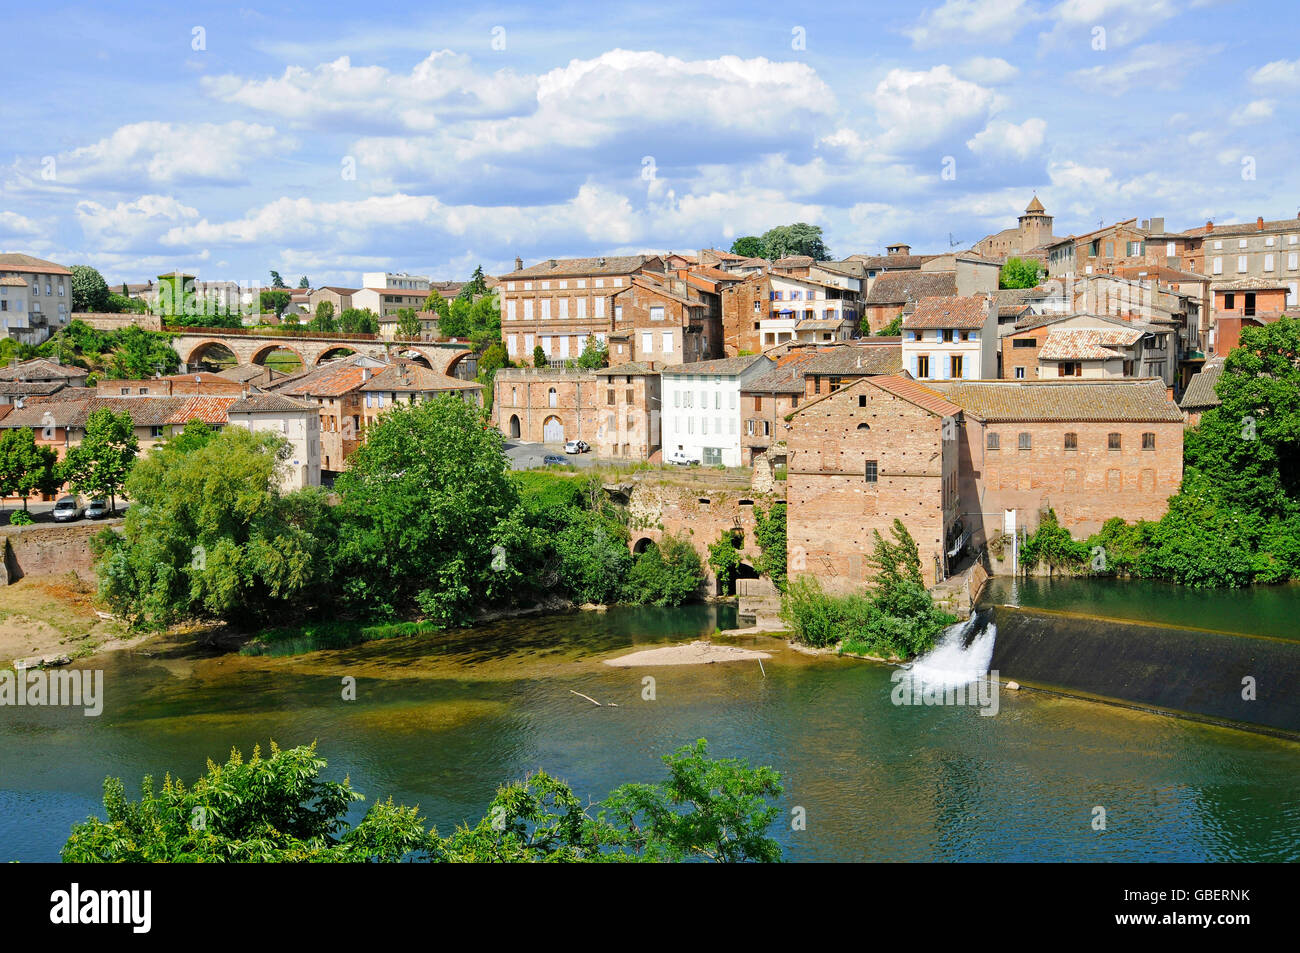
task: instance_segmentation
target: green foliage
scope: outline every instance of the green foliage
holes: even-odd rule
[[[475,267],[470,279],[461,287],[456,299],[470,302],[479,297],[487,294],[489,290],[486,281],[481,265]]]
[[[87,265],[74,265],[69,268],[71,272],[72,312],[104,312],[108,310],[110,301],[110,292],[102,275],[97,269]]]
[[[744,236],[734,240],[729,250],[733,254],[740,255],[750,258],[765,258],[769,257],[767,250],[762,238],[755,236]]]
[[[298,289],[305,290],[310,289],[311,285],[307,276],[302,276],[298,284]]]
[[[137,326],[130,326],[114,331],[113,352],[103,361],[102,372],[107,379],[143,379],[159,374],[174,374],[179,370],[180,357],[172,347],[170,336],[146,330]]]
[[[907,658],[931,649],[938,635],[957,618],[938,609],[923,583],[917,545],[901,521],[895,519],[890,541],[874,530],[873,556],[874,580],[869,592],[836,596],[824,593],[815,577],[803,576],[790,583],[782,605],[782,615],[801,642],[818,647],[840,644],[842,651],[888,658]]]
[[[742,556],[736,545],[735,535],[731,531],[723,530],[716,541],[708,546],[708,562],[714,573],[720,588],[723,592],[730,591],[731,585],[735,578],[742,561]]]
[[[12,512],[9,519],[9,525],[33,525],[34,519],[26,509]]]
[[[434,291],[429,294],[426,300],[424,308],[425,311],[437,314],[440,322],[449,315],[450,309],[447,301],[438,291]]]
[[[354,828],[345,818],[350,805],[365,798],[347,782],[321,780],[326,761],[317,755],[315,744],[281,751],[272,741],[268,758],[257,747],[247,762],[236,749],[222,766],[209,761],[206,774],[189,787],[167,775],[160,792],[146,775],[138,801],[128,801],[121,779],[106,779],[103,802],[107,821],[94,817],[74,826],[60,856],[67,863],[400,862],[605,862],[710,860],[716,862],[776,862],[782,858],[779,843],[767,833],[780,812],[772,801],[783,793],[779,774],[770,767],[751,768],[743,759],[709,759],[707,742],[701,739],[663,758],[670,774],[664,782],[626,784],[613,791],[594,817],[566,783],[541,771],[499,788],[478,824],[461,826],[446,838],[426,826],[417,809],[393,804],[392,798],[374,804]]]
[[[775,502],[770,511],[764,512],[760,506],[754,506],[755,522],[755,538],[760,551],[760,556],[754,568],[760,573],[768,576],[779,590],[784,590],[787,583],[787,506],[785,502]]]
[[[315,744],[282,751],[272,742],[267,759],[257,747],[248,761],[235,749],[223,766],[209,761],[206,774],[189,787],[167,775],[160,792],[146,775],[138,802],[127,801],[121,779],[106,779],[103,802],[107,821],[93,817],[74,827],[61,853],[66,863],[259,862],[396,862],[414,856],[427,856],[436,844],[436,832],[426,831],[416,809],[394,806],[390,800],[373,805],[355,828],[347,828],[346,813],[351,803],[365,799],[348,784],[321,780],[319,775],[327,763],[315,753]]]
[[[368,309],[347,308],[339,315],[336,322],[337,330],[342,333],[353,334],[363,333],[370,334],[378,333],[379,327],[378,316]]]
[[[415,338],[421,336],[422,326],[415,310],[411,308],[401,308],[396,312],[397,320],[396,332],[399,336]]]
[[[318,304],[312,320],[308,324],[309,330],[324,332],[333,332],[337,330],[334,305],[328,301],[323,301]]]
[[[287,443],[277,434],[232,427],[213,435],[192,423],[138,462],[125,486],[134,504],[127,512],[123,537],[104,552],[99,564],[100,594],[111,607],[135,626],[156,627],[189,617],[214,617],[237,622],[264,621],[270,612],[299,612],[317,605],[334,587],[329,556],[334,536],[334,513],[323,490],[312,488],[281,495],[277,470],[289,452]]]
[[[617,601],[633,560],[628,547],[628,535],[625,528],[598,512],[569,508],[563,524],[554,538],[554,549],[558,559],[558,581],[572,594],[575,601],[586,603],[607,603]]]
[[[999,287],[1003,289],[1017,289],[1032,288],[1038,285],[1039,281],[1046,275],[1046,271],[1038,260],[1016,257],[1010,257],[1003,265],[999,274]]]
[[[131,298],[125,294],[111,293],[105,310],[114,313],[132,313],[143,314],[147,312],[147,307],[145,301]]]
[[[498,295],[483,293],[475,297],[466,297],[463,288],[461,294],[446,306],[446,315],[439,318],[439,331],[444,338],[471,339],[486,332],[493,332],[496,337],[500,337],[500,305]]]
[[[824,243],[821,227],[803,223],[796,223],[791,225],[777,226],[767,231],[760,239],[767,253],[764,257],[775,259],[792,256],[801,255],[812,257],[815,261],[826,261],[831,257]]]
[[[658,546],[651,545],[635,559],[625,583],[625,598],[630,602],[643,605],[676,606],[697,593],[704,580],[704,573],[700,557],[690,543],[677,537],[665,536]]]
[[[286,288],[284,281],[279,272],[273,269],[269,273],[270,275],[271,285],[273,289],[281,289]]]
[[[534,367],[541,368],[549,366],[549,360],[544,350],[540,345],[536,345],[533,352],[533,359]]]
[[[138,450],[138,441],[131,416],[126,410],[116,414],[106,407],[93,412],[87,420],[83,439],[79,445],[69,448],[59,467],[59,474],[75,492],[91,497],[109,497],[115,508],[115,499],[121,492],[133,468]]]
[[[577,366],[586,369],[596,369],[608,366],[608,348],[604,345],[593,335],[588,337],[582,353],[578,359]]]
[[[900,314],[893,319],[876,332],[876,336],[901,336],[902,332],[902,315]]]
[[[62,482],[56,467],[57,453],[52,447],[36,444],[34,431],[29,428],[6,429],[0,435],[0,496],[18,495],[22,497],[24,510],[26,510],[29,496],[34,492],[55,493]]]
[[[291,301],[291,294],[287,290],[265,290],[260,292],[259,297],[260,308],[262,312],[273,312],[277,317],[281,317]],[[284,286],[275,286],[278,289]]]
[[[337,479],[336,490],[342,496],[338,579],[347,601],[370,613],[386,617],[415,609],[442,626],[463,623],[496,585],[506,586],[517,580],[509,573],[492,570],[493,545],[501,543],[494,532],[517,505],[517,490],[507,474],[500,432],[484,426],[479,411],[449,394],[424,403],[394,407],[367,430],[365,443],[350,457],[348,470]]]
[[[1027,536],[1020,548],[1020,564],[1027,570],[1045,562],[1051,572],[1077,570],[1088,560],[1090,549],[1088,545],[1074,541],[1068,530],[1060,525],[1054,510],[1049,508],[1035,532]]]

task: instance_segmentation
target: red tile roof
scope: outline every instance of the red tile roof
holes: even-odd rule
[[[982,295],[965,296],[929,297],[920,299],[911,313],[904,316],[902,326],[906,329],[955,328],[960,329],[978,329],[983,327],[989,312],[989,297]]]

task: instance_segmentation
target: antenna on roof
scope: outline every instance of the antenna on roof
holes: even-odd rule
[[[960,242],[954,238],[953,234],[950,232],[948,236],[950,248],[954,248],[958,246]]]

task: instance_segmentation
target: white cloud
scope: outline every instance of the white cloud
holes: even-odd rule
[[[1094,29],[1103,29],[1106,47],[1127,45],[1139,39],[1157,25],[1177,15],[1179,11],[1175,0],[1065,0],[1049,11],[1048,17],[1056,25],[1047,38],[1056,42],[1073,42],[1091,47],[1095,40]]]
[[[904,32],[917,47],[929,47],[948,43],[996,39],[1010,41],[1018,30],[1035,15],[1025,0],[946,0],[941,6],[924,14],[916,26]]]
[[[85,236],[98,251],[123,252],[158,244],[160,236],[179,223],[196,219],[199,214],[196,209],[182,204],[173,197],[158,195],[144,195],[133,201],[117,203],[110,207],[91,200],[84,200],[76,204],[75,214]]]
[[[43,177],[44,163],[20,162],[14,168],[16,178],[8,183],[13,188],[37,190],[64,189],[71,187],[100,186],[117,190],[146,185],[168,185],[198,183],[228,184],[243,181],[251,165],[283,150],[289,143],[277,137],[274,127],[239,121],[220,123],[178,123],[147,121],[124,125],[97,142],[53,156],[53,179]]]
[[[44,228],[33,219],[11,211],[2,211],[0,215],[0,236],[20,235],[33,236],[40,235]]]
[[[1004,59],[997,57],[974,57],[965,61],[957,67],[957,71],[963,78],[992,85],[1007,83],[1019,74],[1019,69]]]
[[[1010,156],[1023,160],[1038,151],[1043,143],[1047,122],[1038,118],[1031,118],[1018,125],[1001,119],[991,121],[985,129],[966,142],[969,149],[979,155]]]
[[[1300,87],[1300,59],[1290,61],[1286,60],[1272,61],[1257,69],[1250,75],[1251,82],[1263,85],[1279,85]]]
[[[1210,51],[1196,46],[1153,43],[1134,48],[1125,59],[1075,71],[1072,75],[1075,81],[1084,88],[1118,96],[1138,86],[1166,91],[1177,90],[1185,77]]]
[[[1252,101],[1232,114],[1230,121],[1235,125],[1247,125],[1267,120],[1274,115],[1276,103],[1272,100],[1266,99]]]
[[[927,147],[954,133],[963,133],[980,124],[1005,104],[1003,98],[987,88],[957,77],[948,65],[939,65],[927,71],[891,70],[877,86],[872,97],[877,117],[885,129],[877,145],[884,151],[890,152],[904,148],[917,149]]]

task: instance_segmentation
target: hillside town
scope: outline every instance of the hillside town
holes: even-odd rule
[[[365,273],[360,286],[270,290],[254,285],[171,274],[121,288],[129,307],[117,313],[74,311],[71,268],[23,254],[0,255],[0,305],[8,337],[29,347],[58,340],[75,321],[107,332],[134,325],[167,336],[178,356],[174,372],[123,380],[50,357],[16,359],[0,372],[0,430],[28,429],[61,457],[80,443],[91,415],[100,410],[129,413],[142,452],[195,421],[279,433],[291,447],[280,476],[285,490],[332,484],[385,410],[451,394],[482,409],[510,446],[549,450],[515,465],[586,461],[728,469],[780,490],[787,502],[791,575],[812,574],[830,588],[852,590],[870,582],[869,541],[901,519],[917,539],[926,585],[941,584],[997,536],[1035,531],[1047,510],[1078,540],[1097,532],[1109,517],[1158,520],[1182,479],[1184,430],[1218,402],[1213,383],[1244,328],[1266,326],[1300,305],[1300,217],[1168,230],[1162,218],[1133,218],[1081,235],[1057,236],[1046,206],[1034,194],[1015,224],[964,249],[923,255],[901,241],[880,254],[749,256],[716,248],[516,263],[508,273],[455,282],[398,272]],[[486,332],[463,338],[444,333],[448,302],[468,297],[489,307]],[[367,331],[338,330],[330,318],[357,310],[375,319]],[[753,524],[741,513],[703,517],[706,524]],[[207,328],[208,314],[239,317]],[[67,491],[46,486],[46,500]]]

